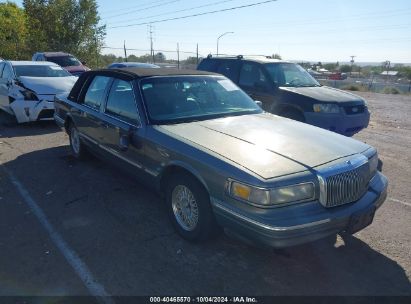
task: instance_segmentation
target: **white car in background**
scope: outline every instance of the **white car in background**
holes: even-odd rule
[[[49,62],[19,61],[0,61],[0,108],[10,114],[15,116],[18,123],[42,120],[53,120],[54,110],[54,95],[70,91],[78,78],[72,75],[55,63]]]

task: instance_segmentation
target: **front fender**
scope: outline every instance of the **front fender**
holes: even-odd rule
[[[189,164],[182,161],[176,160],[174,160],[169,162],[166,166],[164,166],[161,172],[158,177],[159,181],[157,184],[158,186],[158,191],[161,191],[163,185],[164,179],[165,178],[167,178],[170,173],[175,172],[175,170],[180,170],[185,171],[190,174],[194,176],[203,186],[207,191],[208,192],[209,192],[209,188],[206,182],[199,172],[199,171]]]

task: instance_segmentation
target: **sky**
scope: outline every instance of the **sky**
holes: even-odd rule
[[[167,58],[177,59],[177,43],[180,50],[180,58],[195,56],[197,44],[200,56],[217,53],[217,39],[221,34],[227,33],[219,39],[219,54],[265,55],[280,54],[283,59],[290,60],[334,62],[349,62],[354,55],[355,62],[381,62],[389,60],[393,63],[411,63],[411,0],[279,0],[275,1],[263,0],[126,0],[119,1],[104,0],[97,0],[102,24],[106,24],[107,30],[104,53],[113,53],[118,56],[123,54],[122,48],[125,41],[128,50],[128,54],[142,55],[150,52],[150,33],[149,23],[151,23],[154,51],[163,51]],[[220,10],[224,11],[180,19],[165,21],[161,20],[205,13]],[[14,1],[20,6],[22,1]]]

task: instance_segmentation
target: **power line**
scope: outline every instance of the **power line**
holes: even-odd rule
[[[351,30],[355,30],[355,32],[360,32],[376,30],[380,31],[384,31],[386,30],[391,31],[397,29],[405,28],[409,28],[409,24],[393,24],[389,25],[356,27],[343,27],[344,31]],[[311,34],[322,33],[320,34],[328,33],[332,33],[333,35],[342,29],[340,28],[326,28],[328,29],[309,30],[309,29],[302,31],[298,30],[297,33],[295,29],[281,30],[281,34],[289,33],[298,34],[302,34],[307,33]],[[210,33],[203,35],[201,34],[189,35],[185,34],[164,34],[156,35],[156,37],[164,37],[168,38],[173,37],[177,37],[178,39],[185,38],[189,39],[192,38],[208,38],[215,37],[215,34]],[[257,31],[261,33],[266,31],[264,29],[254,28],[253,26],[253,33]],[[249,31],[240,31],[243,33],[247,33]]]
[[[350,17],[346,17],[342,19],[332,18],[318,19],[307,21],[295,22],[291,20],[293,27],[297,26],[301,26],[306,27],[307,25],[326,24],[330,23],[335,24],[342,21],[343,22],[359,20],[370,19],[374,19],[381,16],[381,19],[388,17],[398,16],[403,15],[407,15],[411,13],[411,9],[403,9],[401,10],[397,10],[387,11],[383,13],[379,12],[363,14],[350,15]],[[284,23],[270,23],[269,26],[284,25]],[[254,24],[247,24],[245,27],[248,29]],[[267,31],[272,32],[271,28],[266,30]],[[253,26],[253,33],[256,30]],[[394,13],[398,11],[401,13]]]
[[[155,23],[158,23],[175,20],[185,19],[195,17],[212,14],[239,9],[256,6],[276,1],[278,0],[266,0],[268,1],[264,1],[240,6],[223,9],[212,11],[211,11],[184,16],[152,21],[134,24],[123,25],[119,26],[109,27],[110,28],[119,28],[144,25]]]
[[[395,38],[386,38],[368,39],[370,40],[364,39],[354,39],[334,40],[309,40],[305,41],[301,40],[294,42],[278,42],[282,45],[325,45],[335,47],[336,44],[341,43],[349,47],[353,47],[347,44],[350,43],[355,43],[356,45],[367,44],[386,42],[395,43],[401,43],[411,41],[411,37],[399,37]],[[251,44],[255,45],[267,45],[267,41],[262,41],[260,42],[254,42]],[[244,44],[239,42],[232,42],[233,45],[240,44]]]
[[[143,8],[145,7],[156,3],[168,1],[169,0],[159,0],[155,1],[149,1],[150,3],[143,4],[131,6],[132,7],[126,7],[114,10],[99,12],[102,13],[103,15],[107,13],[110,14],[117,12],[123,11],[135,8]]]
[[[148,49],[143,49],[127,48],[128,51],[136,51],[145,52],[149,52],[152,50]],[[120,47],[116,47],[104,46],[101,48],[106,49],[118,50],[122,50],[124,49]],[[175,50],[166,50],[158,49],[160,50],[156,50],[156,52],[171,53],[176,53],[177,51]],[[197,54],[196,52],[186,51],[181,51],[181,50],[178,52],[186,54]],[[203,55],[199,54],[200,56],[204,57]]]
[[[150,6],[145,8],[140,8],[137,10],[135,10],[124,13],[113,15],[104,18],[100,18],[103,20],[112,18],[125,15],[131,14],[138,11],[143,11],[158,7],[166,5],[177,2],[182,1],[180,0],[172,0],[174,1],[170,1],[163,3],[162,3],[155,5]]]
[[[227,0],[225,1],[219,1],[203,5],[197,6],[179,10],[168,12],[163,13],[154,15],[148,16],[141,18],[138,19],[141,20],[142,20],[160,16],[173,14],[196,9],[206,7],[217,5],[229,2],[235,1],[237,0]],[[133,19],[124,20],[122,21],[112,22],[109,24],[119,24],[128,22],[136,20],[135,19],[134,17]]]

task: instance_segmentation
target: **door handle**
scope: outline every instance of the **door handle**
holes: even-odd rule
[[[122,134],[119,139],[119,149],[124,152],[128,150],[130,143],[130,136],[126,134]]]

